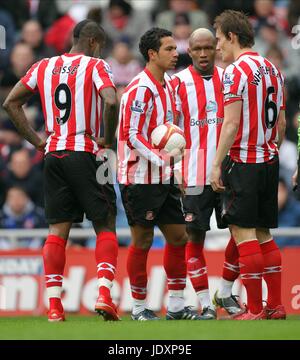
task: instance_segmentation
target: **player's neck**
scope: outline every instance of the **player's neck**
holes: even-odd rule
[[[237,47],[234,51],[234,59],[235,61],[243,54],[247,52],[253,52],[255,51],[251,48],[250,47],[244,48]]]
[[[154,64],[150,63],[147,63],[146,68],[152,75],[155,79],[156,80],[162,85],[166,84],[165,83],[164,77],[165,71],[159,67]]]
[[[205,71],[202,71],[199,69],[194,65],[193,66],[194,69],[201,77],[206,78],[212,77],[214,72],[214,66],[211,68]]]
[[[80,47],[76,46],[74,46],[70,49],[69,54],[86,54],[85,50]]]

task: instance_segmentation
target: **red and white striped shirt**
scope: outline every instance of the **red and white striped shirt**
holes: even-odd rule
[[[210,184],[209,180],[213,158],[214,158],[219,138],[224,116],[224,111],[222,87],[222,81],[223,69],[215,66],[212,77],[205,79],[192,65],[184,70],[174,75],[172,82],[175,88],[176,106],[178,113],[178,124],[184,131],[186,139],[186,148],[184,158],[182,164],[182,172],[186,186],[197,186]]]
[[[160,183],[165,163],[151,144],[150,136],[153,129],[164,123],[174,121],[176,112],[173,88],[170,83],[171,79],[166,73],[165,78],[165,85],[160,84],[153,76],[146,67],[142,72],[137,75],[126,88],[121,100],[119,118],[118,147],[118,157],[119,161],[118,172],[118,179],[121,184],[133,184],[137,183],[148,184]]]
[[[32,66],[21,80],[24,85],[31,91],[39,90],[45,122],[45,129],[48,136],[45,153],[61,150],[82,151],[97,153],[98,146],[92,137],[100,137],[100,127],[102,119],[102,102],[98,92],[107,87],[114,87],[111,71],[109,66],[105,61],[80,54],[64,54],[64,55],[43,59]]]
[[[224,104],[242,100],[242,112],[238,132],[234,143],[229,154],[234,161],[246,163],[259,163],[266,162],[278,154],[278,150],[276,142],[278,141],[278,118],[280,110],[285,108],[284,93],[284,81],[283,77],[279,71],[272,63],[255,52],[248,52],[243,54],[232,64],[228,66],[224,72],[223,78],[224,94]]]

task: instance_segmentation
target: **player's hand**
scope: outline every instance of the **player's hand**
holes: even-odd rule
[[[182,174],[178,170],[174,170],[174,175],[177,181],[178,182],[176,182],[179,189],[180,190],[183,197],[185,196],[185,189],[184,182]]]
[[[38,151],[44,152],[45,150],[46,145],[46,141],[41,139],[39,143],[35,146]]]
[[[293,191],[294,190],[296,190],[298,185],[297,181],[298,173],[298,168],[293,175],[292,178]]]
[[[223,185],[221,178],[221,168],[218,166],[213,165],[212,168],[210,178],[210,183],[214,191],[220,193],[225,191],[225,187]]]
[[[93,140],[96,141],[97,145],[98,145],[103,148],[112,148],[113,146],[113,144],[106,144],[105,141],[104,137],[96,138],[92,136],[89,137]]]

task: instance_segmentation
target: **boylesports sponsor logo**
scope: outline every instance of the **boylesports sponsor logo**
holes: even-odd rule
[[[196,126],[203,127],[209,125],[217,125],[223,123],[223,118],[222,118],[216,117],[218,118],[213,118],[199,119],[197,120],[193,118],[190,119],[190,126]]]

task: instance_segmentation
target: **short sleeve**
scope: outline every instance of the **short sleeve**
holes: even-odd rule
[[[22,77],[20,81],[21,81],[24,86],[29,90],[33,92],[35,92],[37,89],[38,73],[38,69],[41,62],[42,61],[39,61],[32,65],[30,69],[27,72],[24,77]]]
[[[225,105],[233,102],[242,100],[244,86],[246,81],[245,77],[237,68],[234,64],[230,64],[225,70],[223,74],[223,81],[222,83],[223,87],[224,99],[224,103]]]
[[[115,87],[113,79],[113,75],[110,67],[108,63],[107,63],[103,60],[99,60],[95,65],[93,71],[93,82],[95,85],[99,93],[103,88],[110,87],[116,88]]]

